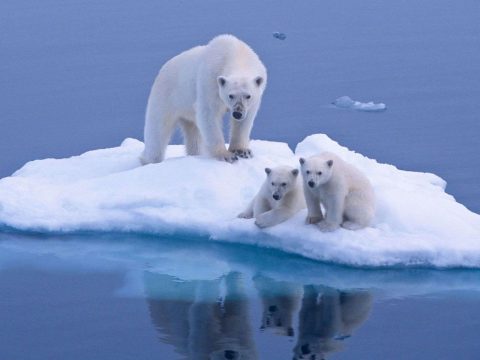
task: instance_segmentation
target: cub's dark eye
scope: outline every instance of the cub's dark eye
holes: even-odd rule
[[[251,95],[246,95],[245,97],[246,99],[250,99],[251,97]]]
[[[285,182],[281,184],[284,188],[287,184]]]
[[[309,169],[308,171],[307,169],[306,174],[309,175],[310,173]]]
[[[234,99],[234,95],[230,94],[229,97],[230,99]]]
[[[316,175],[322,175],[322,172],[320,171],[316,173],[318,174]]]
[[[273,181],[271,184],[273,187],[275,185]]]

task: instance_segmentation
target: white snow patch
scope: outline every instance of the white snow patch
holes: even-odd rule
[[[331,103],[339,108],[349,109],[361,111],[372,112],[380,112],[386,110],[386,105],[383,103],[378,103],[370,102],[364,103],[357,101],[352,100],[349,96],[341,96]]]
[[[275,248],[314,259],[354,265],[378,266],[393,265],[420,265],[480,267],[480,215],[471,212],[444,191],[445,182],[433,174],[402,171],[391,165],[381,164],[341,146],[324,135],[319,134],[308,137],[298,145],[295,154],[283,143],[256,140],[250,143],[256,157],[249,160],[242,160],[233,165],[204,157],[185,157],[182,145],[169,145],[166,162],[141,167],[138,158],[143,148],[143,142],[128,138],[119,147],[93,151],[67,159],[49,159],[30,162],[11,176],[0,180],[0,225],[28,231],[59,232],[90,231],[114,231],[162,234],[183,233],[228,242],[243,243]],[[297,166],[299,157],[312,155],[324,151],[331,151],[361,169],[371,180],[377,196],[377,213],[372,227],[358,231],[339,230],[328,234],[322,233],[313,225],[304,225],[306,209],[287,222],[266,230],[257,229],[252,220],[237,219],[236,215],[241,212],[257,191],[264,179],[264,168],[283,164]]]

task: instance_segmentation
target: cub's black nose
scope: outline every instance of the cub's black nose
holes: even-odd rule
[[[277,194],[274,194],[273,197],[275,200],[279,200],[280,198],[281,197]]]
[[[242,113],[237,111],[234,111],[232,115],[233,115],[234,118],[238,120],[242,118]]]
[[[310,181],[309,180],[308,185],[313,188],[315,186],[315,182],[314,181]]]
[[[270,312],[276,312],[277,310],[277,306],[275,305],[271,305],[271,307],[270,305],[268,309],[269,311]]]

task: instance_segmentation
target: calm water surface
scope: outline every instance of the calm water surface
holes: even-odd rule
[[[6,235],[0,243],[0,283],[2,290],[0,301],[0,352],[4,359],[342,359],[474,359],[480,350],[477,336],[480,323],[480,272],[475,270],[383,269],[355,269],[319,263],[275,251],[185,239],[124,236],[35,238],[16,235]]]

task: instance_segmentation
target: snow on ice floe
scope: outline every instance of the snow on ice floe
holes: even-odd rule
[[[155,234],[184,234],[205,239],[270,247],[314,259],[358,266],[379,266],[402,265],[480,267],[480,215],[471,212],[444,191],[446,183],[434,174],[403,171],[391,165],[382,164],[347,149],[321,133],[308,137],[297,146],[295,153],[284,143],[255,140],[250,143],[256,157],[230,164],[205,157],[185,157],[182,145],[170,145],[167,152],[167,160],[162,163],[141,166],[138,159],[144,144],[134,139],[126,139],[119,147],[92,151],[67,159],[51,159],[31,161],[11,176],[0,180],[0,225],[26,231],[57,232],[97,231],[106,232],[133,232]],[[312,155],[323,151],[331,151],[361,169],[371,180],[377,196],[377,213],[372,227],[358,231],[339,230],[332,233],[321,233],[314,225],[304,225],[305,209],[287,222],[266,230],[257,229],[252,220],[238,219],[237,215],[253,197],[264,180],[264,168],[283,164],[297,166],[299,157]]]
[[[383,103],[378,103],[370,102],[364,103],[357,101],[352,100],[349,96],[343,96],[338,98],[331,103],[338,108],[349,109],[361,111],[372,112],[380,112],[386,110],[386,105]]]

